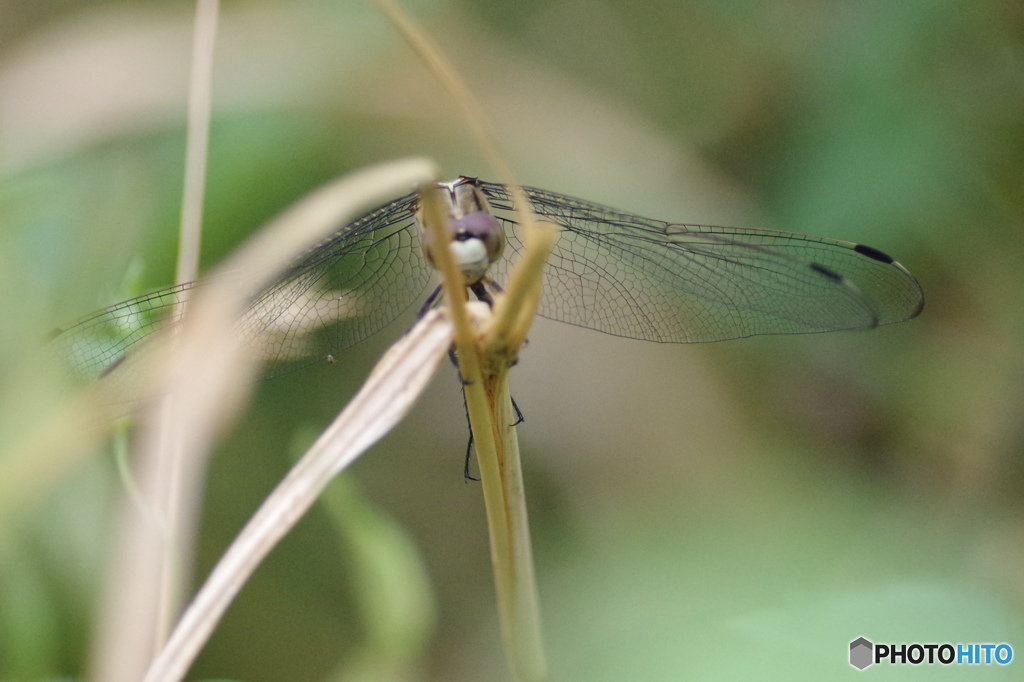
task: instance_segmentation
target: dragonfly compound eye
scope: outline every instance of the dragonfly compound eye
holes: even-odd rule
[[[485,246],[487,257],[490,264],[496,261],[501,257],[505,244],[505,238],[503,229],[493,215],[483,211],[474,211],[452,220],[455,231],[455,239],[461,241],[472,239],[479,240]]]

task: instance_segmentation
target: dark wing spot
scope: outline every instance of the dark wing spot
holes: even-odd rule
[[[112,372],[119,366],[123,363],[128,356],[127,350],[126,352],[109,365],[103,369],[99,376],[102,378],[108,375]]]
[[[816,263],[812,263],[810,266],[812,270],[829,278],[836,281],[843,281],[844,278],[839,274],[832,270]]]
[[[854,249],[856,252],[886,264],[890,264],[894,262],[894,259],[885,253],[872,247],[861,244],[857,244]]]

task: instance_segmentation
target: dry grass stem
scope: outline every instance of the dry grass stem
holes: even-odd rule
[[[146,452],[156,459],[141,461],[140,467],[151,487],[140,493],[144,508],[140,516],[139,503],[123,505],[120,512],[118,541],[124,550],[120,555],[131,568],[148,565],[158,581],[154,599],[113,588],[102,623],[94,663],[97,673],[110,680],[133,679],[146,660],[143,656],[124,655],[122,642],[125,631],[121,618],[119,604],[153,603],[153,627],[137,629],[136,633],[150,633],[150,643],[137,641],[139,653],[156,651],[165,639],[172,620],[178,610],[183,578],[190,570],[205,459],[197,456],[190,463],[180,450],[182,440],[174,430],[176,402],[168,395],[157,409],[164,424],[158,430],[163,442]],[[186,147],[176,280],[178,285],[198,278],[202,224],[202,216],[210,122],[213,58],[219,9],[219,0],[197,0],[194,28],[186,136]],[[122,567],[115,564],[111,572],[116,575]],[[146,619],[151,614],[137,609]],[[151,509],[145,508],[146,503],[156,505]],[[184,306],[187,302],[184,298],[178,304]]]
[[[429,189],[420,193],[427,230],[434,232],[428,242],[434,246],[432,257],[441,272],[455,327],[456,346],[485,498],[492,559],[503,638],[511,665],[519,680],[541,681],[548,677],[541,635],[539,608],[517,441],[507,379],[540,297],[540,276],[558,232],[537,228],[526,244],[526,253],[514,272],[507,292],[497,297],[496,315],[486,315],[486,322],[470,325],[463,279],[448,248],[444,226],[446,218],[436,191]]]
[[[392,23],[448,94],[467,125],[480,152],[495,171],[499,181],[508,186],[520,224],[527,232],[532,229],[533,219],[526,196],[517,182],[510,166],[501,152],[484,111],[455,68],[435,43],[430,38],[394,0],[374,0],[378,7]]]
[[[488,352],[510,355],[512,361],[525,339],[538,308],[541,290],[542,275],[561,228],[553,223],[534,221],[532,228],[524,231],[526,243],[523,256],[512,273],[504,296],[500,297],[495,304],[495,325],[488,337]]]
[[[452,324],[440,311],[431,311],[407,334],[391,347],[375,368],[357,395],[267,498],[223,556],[184,614],[168,642],[146,675],[145,682],[169,682],[182,679],[231,601],[261,561],[312,505],[331,479],[386,433],[404,416],[427,385],[435,370],[444,359],[452,340]]]
[[[171,344],[166,333],[143,355],[152,367],[152,380],[145,394],[152,397],[141,421],[139,482],[148,505],[155,510],[167,509],[166,463],[178,450],[184,486],[197,485],[213,442],[237,412],[250,391],[258,369],[236,333],[235,325],[253,294],[269,284],[299,254],[361,214],[366,209],[436,178],[436,169],[430,161],[415,159],[380,165],[329,183],[286,210],[221,265],[192,299]],[[163,568],[160,558],[165,551],[162,528],[168,527],[167,519],[160,516],[157,530],[135,513],[128,520],[109,579],[114,588],[105,609],[93,678],[114,682],[138,680],[154,654],[153,645],[158,609],[157,596]]]
[[[541,272],[558,233],[548,229],[527,241],[525,255],[511,279],[509,290],[497,300],[493,320],[478,341],[482,381],[465,386],[467,404],[479,463],[491,541],[491,553],[503,639],[513,671],[519,680],[539,682],[547,679],[547,667],[542,638],[540,613],[518,444],[508,384],[508,373],[517,356],[522,340],[538,304]],[[520,304],[504,304],[506,299]]]
[[[208,151],[212,86],[213,57],[219,11],[219,0],[198,0],[194,28],[186,136],[185,168],[179,234],[179,247],[176,274],[176,284],[193,281],[198,278],[202,227],[202,214]],[[158,647],[165,639],[172,620],[179,608],[183,577],[190,571],[195,540],[197,511],[201,499],[202,477],[183,470],[181,454],[176,451],[177,440],[170,429],[166,428],[161,430],[168,441],[162,450],[171,454],[162,462],[165,470],[157,478],[166,482],[167,494],[158,497],[167,503],[167,509],[158,510],[159,518],[165,519],[163,562],[159,594],[157,626],[154,636],[154,647]],[[163,419],[173,422],[173,406],[169,403],[163,406]],[[179,304],[187,306],[187,291]]]
[[[462,327],[461,313],[455,317],[457,346],[467,406],[480,469],[486,505],[499,612],[506,651],[514,674],[521,680],[539,681],[547,679],[547,667],[542,643],[538,598],[520,470],[518,444],[512,424],[507,375],[535,315],[541,290],[540,275],[554,242],[554,230],[540,235],[526,197],[502,155],[480,106],[451,63],[423,30],[392,0],[376,0],[377,4],[448,93],[467,124],[480,151],[496,171],[499,180],[507,185],[525,238],[527,254],[517,268],[510,283],[511,294],[498,296],[492,329],[470,345],[468,327]],[[453,308],[461,307],[462,296],[454,291],[464,285],[447,254],[433,254],[445,279],[445,292]],[[428,218],[440,219],[436,213],[424,211]],[[434,244],[447,243],[435,237]]]
[[[180,227],[180,237],[176,280],[179,284],[195,280],[198,276],[201,238],[202,214],[205,187],[210,121],[213,60],[219,10],[219,0],[198,0],[194,33],[188,111],[184,183]]]

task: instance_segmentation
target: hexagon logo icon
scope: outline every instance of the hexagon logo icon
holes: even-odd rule
[[[849,661],[850,665],[861,671],[873,663],[873,643],[863,637],[860,637],[850,643]]]

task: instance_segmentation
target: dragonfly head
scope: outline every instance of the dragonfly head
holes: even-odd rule
[[[506,241],[503,229],[491,212],[489,204],[475,181],[468,178],[461,178],[450,183],[441,183],[439,187],[448,212],[447,229],[450,251],[463,276],[466,285],[474,284],[485,276],[491,264],[501,257]],[[424,253],[429,263],[436,268],[430,249],[429,231],[421,230]]]
[[[456,262],[468,285],[478,281],[485,275],[491,264],[501,257],[505,242],[504,233],[497,221],[489,212],[477,211],[449,220],[449,229],[453,235],[449,247]]]

